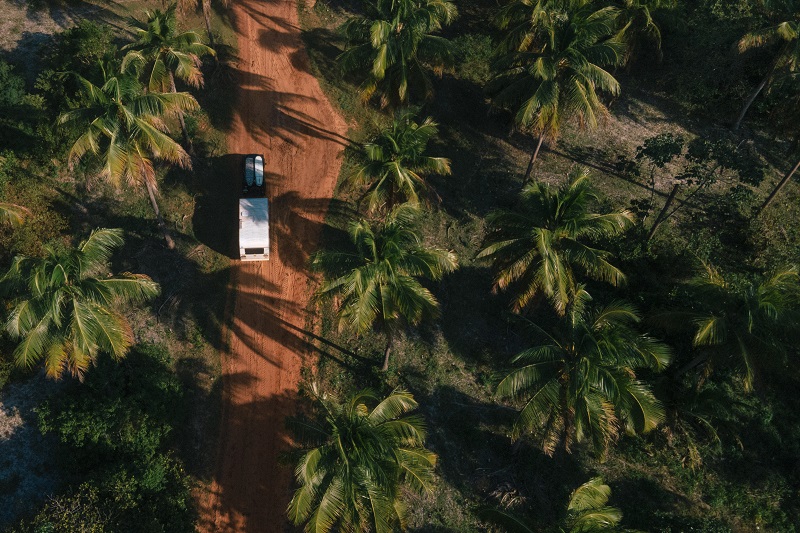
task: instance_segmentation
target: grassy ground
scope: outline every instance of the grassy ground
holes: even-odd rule
[[[491,51],[490,28],[484,23],[493,4],[477,2],[459,6],[463,16],[449,32],[456,37],[460,60],[455,72],[436,82],[436,97],[421,110],[440,122],[440,137],[429,153],[452,159],[453,176],[431,179],[441,201],[418,223],[426,241],[457,252],[461,267],[433,288],[443,308],[440,323],[409,335],[398,344],[388,375],[376,372],[384,341],[378,336],[355,337],[338,331],[331,306],[322,306],[319,319],[325,342],[315,377],[340,395],[365,385],[385,389],[401,385],[415,393],[430,429],[429,446],[439,454],[439,482],[432,494],[410,504],[413,532],[488,531],[473,512],[485,505],[502,506],[526,513],[535,527],[548,528],[558,516],[570,491],[593,475],[602,474],[615,491],[611,501],[626,513],[625,526],[651,531],[710,531],[794,530],[798,498],[779,471],[791,455],[772,439],[792,434],[790,422],[778,429],[763,419],[760,400],[749,397],[738,413],[748,429],[745,438],[726,437],[722,453],[710,453],[702,467],[692,469],[679,447],[669,447],[662,433],[644,438],[625,438],[602,464],[583,449],[570,456],[544,457],[529,440],[512,443],[508,433],[514,410],[497,404],[492,393],[499,372],[523,343],[510,324],[507,297],[493,293],[487,264],[475,259],[485,233],[484,216],[492,209],[513,205],[534,139],[509,132],[508,117],[491,111],[481,88],[487,77],[486,61]],[[753,135],[752,144],[767,168],[768,178],[748,201],[728,209],[717,188],[700,195],[659,230],[648,251],[635,238],[616,243],[624,271],[636,273],[630,286],[616,294],[645,307],[655,294],[663,300],[675,280],[688,276],[700,259],[757,270],[797,258],[797,189],[787,190],[777,204],[748,231],[748,211],[787,168],[786,143]],[[535,179],[561,183],[568,171],[578,165],[590,166],[594,182],[609,206],[629,206],[633,200],[648,200],[652,194],[644,180],[618,170],[620,160],[632,160],[643,139],[666,131],[688,138],[729,138],[731,134],[705,117],[692,114],[656,89],[640,87],[622,75],[623,95],[610,105],[612,116],[594,133],[567,127],[556,143],[549,143],[535,169]],[[387,117],[360,102],[355,88],[337,69],[335,59],[343,46],[335,30],[352,8],[347,2],[319,1],[311,8],[300,6],[305,40],[324,89],[353,126],[349,136],[356,141],[369,137]],[[655,204],[661,206],[669,190],[668,183],[659,183]],[[788,418],[791,406],[766,402]],[[355,193],[340,188],[339,198],[352,201]],[[764,467],[760,474],[745,465],[756,460]]]

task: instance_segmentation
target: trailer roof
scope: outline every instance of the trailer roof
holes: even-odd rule
[[[241,225],[239,233],[239,243],[241,248],[269,248],[269,215],[268,202],[267,198],[241,198],[239,201],[239,206]]]

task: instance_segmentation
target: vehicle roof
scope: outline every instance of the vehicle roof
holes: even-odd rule
[[[241,222],[241,227],[239,233],[239,243],[241,248],[260,247],[269,248],[269,208],[268,199],[264,198],[241,198],[239,201],[239,211]]]

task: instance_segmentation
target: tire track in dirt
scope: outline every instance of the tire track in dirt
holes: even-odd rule
[[[338,175],[346,126],[326,98],[309,69],[309,61],[301,41],[296,4],[291,0],[236,0],[231,8],[239,44],[237,115],[228,137],[228,147],[231,154],[263,153],[265,157],[265,177],[270,201],[271,261],[252,263],[236,262],[232,265],[229,338],[227,350],[222,354],[223,403],[215,475],[209,490],[198,496],[200,532],[278,532],[286,529],[285,509],[291,496],[292,468],[279,464],[278,457],[289,446],[283,419],[295,411],[295,394],[303,359],[309,352],[304,336],[310,279],[306,267],[308,255],[316,247],[322,224]],[[241,161],[234,157],[227,177],[237,189],[241,179]]]

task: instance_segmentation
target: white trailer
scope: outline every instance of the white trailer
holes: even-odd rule
[[[240,259],[244,261],[258,261],[269,260],[270,243],[269,236],[269,211],[267,198],[239,198],[239,239]]]

